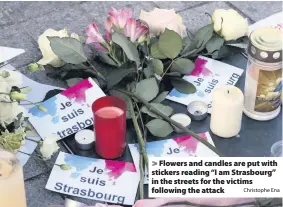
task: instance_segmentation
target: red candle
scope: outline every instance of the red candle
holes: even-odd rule
[[[122,99],[112,96],[107,96],[98,99],[93,103],[92,108],[94,115],[94,127],[96,139],[95,144],[95,148],[98,155],[106,159],[114,159],[122,156],[126,145],[126,139],[125,141],[126,131],[126,103]]]

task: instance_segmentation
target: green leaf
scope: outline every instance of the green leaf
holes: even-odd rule
[[[152,99],[156,97],[159,91],[159,88],[157,82],[155,78],[148,78],[150,79],[145,79],[137,83],[135,93],[139,96],[147,101],[151,101]]]
[[[154,119],[152,120],[146,124],[146,126],[151,133],[153,135],[157,137],[165,137],[169,135],[174,131],[171,125],[167,122],[163,120],[159,119]]]
[[[110,58],[108,54],[102,52],[98,52],[98,57],[99,55],[100,60],[107,64],[114,66],[117,66],[115,67],[119,66]]]
[[[109,93],[112,97],[113,96],[123,99],[125,101],[127,108],[126,116],[128,120],[129,119],[131,118],[130,106],[131,102],[131,98],[127,95],[126,94],[121,92],[117,90],[110,90]]]
[[[181,77],[181,73],[177,72],[169,72],[171,73],[166,73],[165,76],[174,77]]]
[[[52,50],[59,58],[60,59],[67,63],[75,64],[79,64],[87,61],[87,58],[84,53],[83,49],[83,45],[81,42],[74,38],[64,37],[63,38],[57,37],[48,37]]]
[[[172,72],[178,72],[184,75],[190,74],[193,70],[195,66],[193,62],[191,60],[183,58],[181,58],[177,60],[173,62],[173,63],[170,70]]]
[[[248,45],[249,41],[249,38],[247,37],[243,37],[239,39],[233,42],[234,41],[228,41],[224,44],[226,45],[235,47],[243,49],[246,49]]]
[[[150,102],[152,103],[160,103],[165,100],[166,96],[168,95],[169,91],[164,91],[162,92],[155,98]]]
[[[80,82],[84,79],[82,78],[74,78],[66,80],[68,87],[71,87]]]
[[[218,50],[222,47],[224,43],[224,39],[221,37],[217,35],[215,35],[207,42],[206,47],[206,49],[209,54],[213,53],[213,52]]]
[[[182,39],[180,35],[174,31],[166,28],[164,32],[164,33],[161,34],[158,42],[158,46],[159,50],[161,53],[162,54],[168,58],[173,59],[177,57],[181,51],[182,49],[183,44],[182,43]]]
[[[213,24],[209,24],[199,29],[195,35],[189,48],[187,52],[186,50],[186,56],[188,56],[187,53],[191,53],[191,56],[194,53],[196,53],[204,49],[206,44],[211,38],[213,34]],[[193,53],[191,52],[194,51]]]
[[[152,106],[158,110],[158,111],[167,116],[170,116],[173,112],[173,108],[170,107],[159,103],[151,103],[151,107]],[[145,113],[152,117],[157,118],[159,118],[159,116],[152,112],[145,106],[144,105],[141,109],[141,112]]]
[[[144,68],[143,71],[144,75],[146,79],[150,78],[154,76],[154,72],[152,68],[150,67],[146,68]]]
[[[151,55],[153,58],[160,59],[166,59],[167,57],[163,55],[160,51],[158,46],[158,42],[153,44],[152,43],[150,50]]]
[[[152,59],[151,61],[150,59],[150,64],[154,71],[157,75],[162,75],[163,73],[163,71],[164,67],[162,61],[158,59]]]
[[[125,69],[115,69],[109,73],[110,74],[106,77],[107,83],[107,88],[110,89],[117,84],[124,78],[131,73],[135,71],[136,70],[132,68],[130,68]]]
[[[184,57],[189,57],[195,55],[198,51],[198,49],[192,49],[194,50],[190,50],[182,52],[181,55]]]
[[[192,41],[190,37],[189,36],[185,36],[187,37],[184,37],[182,41],[183,45],[183,50],[184,50],[188,49]]]
[[[122,48],[129,60],[136,62],[137,66],[138,65],[140,64],[140,60],[138,51],[135,44],[127,39],[128,38],[123,35],[119,33],[115,32],[112,35],[112,41],[117,44]]]
[[[192,94],[196,92],[196,87],[191,83],[183,79],[179,78],[172,78],[171,81],[172,84],[176,89],[177,90],[181,93],[188,94]]]

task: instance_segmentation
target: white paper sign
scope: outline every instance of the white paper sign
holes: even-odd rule
[[[139,175],[136,171],[134,163],[131,163],[119,161],[107,160],[83,157],[61,152],[60,152],[49,178],[46,187],[46,189],[60,193],[94,200],[127,205],[132,205],[134,204],[139,182]],[[73,169],[69,170],[62,170],[58,165],[62,164],[68,165]]]
[[[25,52],[25,50],[16,48],[4,47],[0,46],[0,63],[7,61]]]
[[[235,85],[242,74],[244,70],[225,63],[208,58],[207,57],[199,56],[196,60],[194,69],[190,75],[184,75],[183,79],[191,83],[196,87],[197,91],[193,94],[185,94],[181,93],[174,88],[168,95],[166,98],[167,99],[186,105],[187,105],[193,101],[201,101],[205,102],[208,106],[208,113],[211,113],[211,108],[212,94],[213,90],[222,85]]]
[[[53,97],[40,104],[42,106],[46,108],[46,112],[39,110],[37,106],[36,106],[28,110],[29,120],[34,127],[42,138],[43,139],[49,136],[57,136],[58,140],[62,139],[79,131],[89,126],[93,125],[93,115],[91,107],[93,102],[97,99],[106,95],[104,93],[100,88],[91,78],[84,80],[68,89]]]
[[[191,156],[198,157],[213,157],[218,155],[208,148],[203,144],[191,136],[183,136],[164,140],[149,142],[146,143],[146,151],[149,158],[152,157],[187,157]],[[134,162],[138,171],[139,171],[139,159],[140,155],[139,150],[139,144],[129,144],[129,148]],[[204,133],[198,134],[211,144],[215,146],[210,134],[208,132]],[[148,184],[148,175],[146,169],[145,174],[144,184]]]
[[[282,31],[283,31],[283,13],[281,12],[280,12],[266,18],[259,21],[249,26],[249,34],[256,29],[264,27],[271,27],[276,28]]]

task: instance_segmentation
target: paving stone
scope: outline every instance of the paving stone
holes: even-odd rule
[[[45,164],[43,163],[45,162],[36,158],[33,157],[37,155],[34,152],[33,154],[29,159],[27,163],[25,165],[23,169],[24,171],[24,179],[27,180],[28,180],[32,178],[48,171],[49,170]]]
[[[282,11],[282,1],[252,1],[248,3],[247,2],[231,1],[230,3],[233,5],[249,17],[254,21],[258,21],[267,17],[271,15]]]
[[[227,4],[224,2],[210,2],[201,6],[190,9],[180,12],[181,17],[182,16],[184,24],[191,33],[195,34],[196,31],[202,27],[210,23],[211,23],[210,17],[206,14],[205,13],[211,14],[212,15],[215,10],[218,9],[231,9],[231,7]]]
[[[64,201],[60,194],[50,191],[46,189],[45,188],[49,175],[41,175],[35,179],[25,182],[25,186],[27,201],[27,206],[30,207],[47,207],[51,205],[63,205]]]
[[[1,6],[5,12],[6,12],[13,18],[14,22],[18,22],[17,23],[25,21],[29,19],[36,18],[43,15],[53,12],[55,10],[65,10],[65,8],[78,2],[58,2],[54,1],[46,2],[42,2],[38,1],[38,2],[34,1],[24,2],[19,1],[15,1],[13,2],[1,2]]]
[[[89,2],[83,3],[80,5],[91,17],[92,18],[89,20],[93,20],[103,26],[105,18],[107,18],[108,14],[107,13],[112,7],[116,9],[127,8],[134,8],[134,17],[138,18],[140,13],[141,8],[142,9],[146,11],[149,11],[158,6],[152,2],[136,1],[137,2],[129,1],[116,1],[118,2],[112,1],[108,1],[101,3],[102,2],[97,2],[93,1],[95,2]]]
[[[48,69],[47,69],[44,71],[30,72],[26,69],[22,69],[21,72],[28,77],[33,80],[43,84],[46,84],[60,87],[65,88],[67,87],[66,83],[61,80],[56,79],[48,77],[46,74],[52,70]],[[37,59],[39,60],[41,57]],[[40,56],[40,51],[39,54]]]
[[[175,2],[169,1],[156,1],[154,2],[159,8],[166,9],[175,9],[177,12],[185,10],[189,8],[194,7],[198,5],[201,5],[207,2],[199,1],[173,1]]]
[[[0,29],[2,25],[3,26],[8,24],[11,24],[12,22],[4,11],[5,10],[2,10],[0,9]],[[4,2],[0,2],[0,8],[1,8],[3,6]]]
[[[19,66],[26,65],[37,60],[40,56],[39,50],[34,46],[33,41],[24,31],[22,27],[19,25],[15,25],[11,26],[3,27],[0,31],[0,45],[3,46],[8,47],[21,48],[25,50],[25,53],[22,54],[14,58],[12,61],[13,66],[17,67]]]
[[[85,34],[85,30],[88,24],[88,20],[86,16],[84,15],[85,11],[77,4],[67,7],[62,11],[58,11],[56,10],[46,15],[42,15],[39,17],[28,21],[21,24],[23,26],[27,29],[30,35],[37,41],[39,36],[46,30],[50,28],[54,29],[55,30],[60,30],[65,28],[69,30],[70,32],[74,32],[80,35],[84,35]]]

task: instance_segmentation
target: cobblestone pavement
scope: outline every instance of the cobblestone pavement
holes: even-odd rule
[[[173,8],[180,13],[189,32],[193,34],[196,30],[210,21],[205,12],[211,13],[216,9],[223,8],[227,9],[231,8],[236,10],[248,19],[249,23],[253,23],[259,20],[267,17],[282,10],[282,2],[255,2],[251,1],[243,2],[227,2],[181,1],[172,2],[168,1],[144,2],[130,2],[58,2],[55,1],[51,2],[0,2],[0,45],[2,46],[22,48],[26,50],[25,54],[17,57],[13,60],[12,65],[19,67],[23,67],[41,58],[41,54],[38,48],[37,41],[38,36],[48,28],[59,29],[65,28],[84,36],[84,31],[89,22],[95,20],[101,24],[106,15],[106,12],[112,7],[118,8],[127,7],[133,7],[137,18],[141,9],[149,11],[155,7],[164,8]],[[28,207],[46,207],[52,204],[63,204],[63,199],[60,195],[44,189],[51,168],[40,161],[31,158],[24,168],[27,199]],[[64,84],[49,78],[45,76],[45,71],[31,74],[25,70],[22,72],[29,77],[39,82],[53,85],[64,86]],[[94,202],[88,201],[89,204]]]

